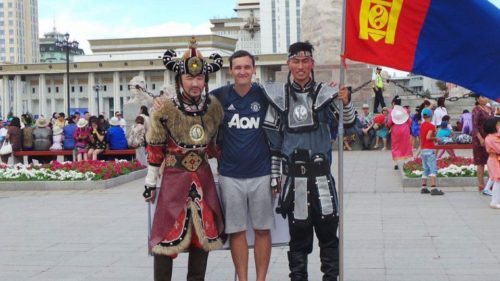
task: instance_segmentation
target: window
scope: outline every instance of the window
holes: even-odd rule
[[[153,82],[152,87],[152,89],[155,90],[156,88],[155,84]]]
[[[80,86],[79,89],[80,93],[84,92],[83,91],[83,86]]]
[[[36,90],[33,86],[32,91],[33,94],[36,93]]]
[[[51,93],[51,89],[52,88],[48,87],[48,93]]]
[[[120,91],[123,91],[123,85],[120,85]]]
[[[103,87],[103,91],[107,91],[107,86],[105,84]]]
[[[71,86],[71,92],[74,93],[75,91],[75,87],[73,86]]]
[[[59,87],[56,86],[55,88],[55,92],[58,93],[59,93]]]

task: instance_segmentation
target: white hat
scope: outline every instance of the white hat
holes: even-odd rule
[[[369,108],[369,105],[365,103],[365,104],[362,105],[362,109],[367,108]]]
[[[50,124],[49,123],[46,118],[42,117],[41,117],[36,120],[36,126],[39,127],[46,127]]]
[[[396,105],[395,105],[391,112],[391,117],[394,123],[398,125],[405,123],[408,120],[409,116],[407,112],[402,106]]]
[[[58,126],[54,126],[53,129],[53,135],[58,135],[62,134],[63,130],[62,128]]]
[[[119,126],[120,124],[119,119],[116,117],[112,117],[109,122],[110,125],[113,126]]]
[[[88,125],[88,121],[86,119],[82,118],[80,118],[77,124],[77,127],[80,128],[86,127]]]

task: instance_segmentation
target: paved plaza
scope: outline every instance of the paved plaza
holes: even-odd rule
[[[389,152],[370,151],[345,152],[345,280],[354,281],[459,281],[463,280],[480,281],[500,281],[500,211],[488,208],[490,198],[481,195],[473,188],[444,188],[446,195],[439,197],[419,194],[416,188],[402,188],[400,175],[393,168]],[[106,190],[81,191],[0,191],[0,281],[38,280],[43,281],[115,280],[126,281],[152,280],[152,258],[147,255],[146,245],[147,227],[147,206],[141,199],[143,180],[138,180]],[[206,281],[234,281],[234,271],[229,251],[218,251],[210,254]],[[288,268],[285,247],[273,248],[268,280],[288,280]],[[309,261],[310,280],[321,280],[320,266],[317,245]],[[185,280],[187,260],[184,254],[175,260],[174,280]],[[255,280],[253,261],[251,255],[250,280]]]

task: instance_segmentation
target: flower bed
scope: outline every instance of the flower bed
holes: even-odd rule
[[[29,165],[17,164],[13,166],[10,165],[0,164],[0,181],[81,181],[104,180],[127,174],[139,170],[146,168],[138,161],[116,160],[114,161],[91,161],[69,162],[63,162],[53,161],[49,164],[35,165]]]
[[[438,159],[437,162],[438,173],[437,177],[476,177],[477,170],[472,158],[464,157],[448,157],[446,158]],[[418,178],[422,176],[423,171],[421,158],[415,159],[404,164],[404,173],[406,177],[413,178]],[[485,176],[487,176],[487,167],[485,167]]]

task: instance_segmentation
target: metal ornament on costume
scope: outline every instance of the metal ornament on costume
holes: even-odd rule
[[[200,74],[209,75],[210,73],[214,73],[218,71],[222,68],[223,64],[223,59],[219,54],[215,53],[211,54],[209,58],[213,60],[213,63],[208,63],[203,57],[201,53],[197,49],[197,43],[195,38],[193,37],[190,42],[189,46],[189,50],[186,51],[181,58],[177,58],[176,52],[170,49],[165,52],[163,56],[163,62],[167,69],[181,75],[184,74],[189,74],[195,76]]]

